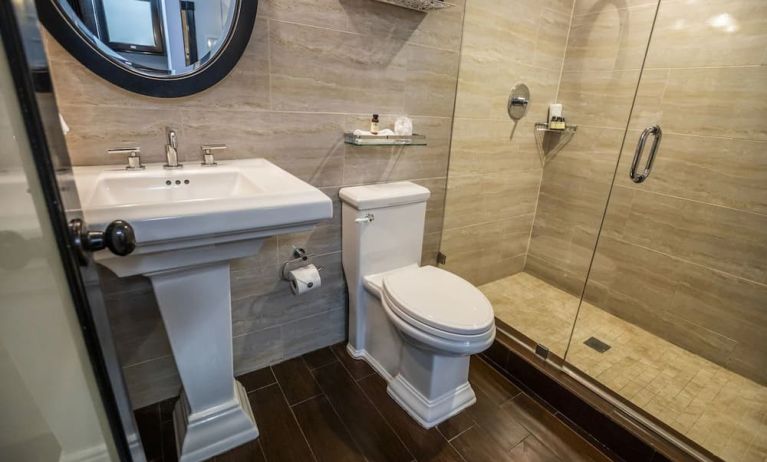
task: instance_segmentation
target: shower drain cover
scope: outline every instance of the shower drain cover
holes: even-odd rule
[[[611,348],[611,346],[602,341],[597,338],[592,336],[585,341],[584,344],[595,350],[600,353],[604,353]]]

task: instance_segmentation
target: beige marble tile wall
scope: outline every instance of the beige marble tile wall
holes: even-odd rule
[[[120,164],[125,159],[106,156],[107,148],[128,144],[141,145],[145,162],[163,161],[164,126],[178,129],[181,162],[198,162],[201,143],[227,143],[230,149],[218,158],[264,157],[318,187],[336,200],[335,218],[310,232],[269,239],[258,256],[234,262],[232,269],[234,355],[238,374],[342,340],[346,334],[346,290],[341,269],[340,214],[337,192],[341,186],[410,179],[431,189],[423,261],[434,263],[440,239],[464,2],[453,0],[455,8],[424,14],[369,0],[261,0],[256,27],[249,47],[231,75],[210,90],[185,98],[164,100],[139,96],[119,89],[92,74],[52,40],[48,40],[54,82],[60,109],[71,130],[66,140],[75,165]],[[101,274],[119,353],[134,406],[139,407],[176,394],[180,384],[152,290],[146,278],[118,279],[105,270]],[[408,114],[414,119],[415,130],[428,136],[429,146],[408,148],[348,147],[342,143],[342,131],[367,127],[372,113],[382,113],[383,124],[391,124],[397,115]],[[316,263],[325,267],[322,287],[310,295],[295,298],[278,276],[279,264],[290,256],[293,245],[302,245],[317,256]]]
[[[545,120],[548,104],[555,101],[572,10],[572,0],[512,0],[500,2],[492,0],[467,0],[459,79],[456,102],[443,236],[441,249],[447,256],[446,268],[479,285],[519,272],[524,266],[542,171],[535,145],[533,123]],[[525,82],[531,89],[531,104],[527,115],[515,128],[505,109],[512,87],[519,82]]]
[[[525,270],[579,297],[583,290],[611,185],[653,21],[658,0],[643,1],[609,2],[593,0],[576,0],[558,96],[568,122],[578,125],[578,131],[570,143],[552,161],[548,162],[544,171],[539,200]]]
[[[585,296],[588,301],[665,339],[762,384],[767,384],[767,224],[767,126],[758,118],[767,108],[767,3],[761,0],[719,0],[703,1],[663,0],[660,4],[655,27],[603,231]],[[663,140],[651,177],[639,186],[631,182],[627,173],[640,130],[657,122],[664,128]]]

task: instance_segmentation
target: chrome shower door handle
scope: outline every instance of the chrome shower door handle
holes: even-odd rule
[[[652,170],[654,162],[660,143],[662,136],[662,129],[658,124],[645,129],[640,136],[634,155],[629,173],[630,177],[634,183],[642,183],[648,178]],[[650,149],[649,155],[642,172],[637,173],[647,139],[650,135],[654,135],[654,139]]]

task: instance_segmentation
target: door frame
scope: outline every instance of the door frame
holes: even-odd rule
[[[9,65],[36,171],[40,184],[62,264],[103,407],[112,435],[116,452],[121,461],[133,462],[126,434],[126,429],[120,416],[117,396],[110,380],[107,360],[101,345],[98,331],[85,283],[76,255],[71,246],[65,207],[76,201],[76,207],[67,207],[70,211],[79,209],[79,200],[73,187],[68,189],[67,197],[63,197],[59,188],[61,176],[71,172],[71,164],[61,128],[46,55],[42,45],[42,38],[37,27],[22,28],[16,16],[36,11],[33,0],[25,0],[18,2],[0,2],[0,34]]]

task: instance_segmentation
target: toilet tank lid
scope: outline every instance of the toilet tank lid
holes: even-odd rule
[[[414,203],[424,202],[430,197],[430,191],[426,188],[411,182],[397,182],[393,183],[379,184],[341,188],[339,192],[341,200],[359,210],[365,210],[369,209]]]

